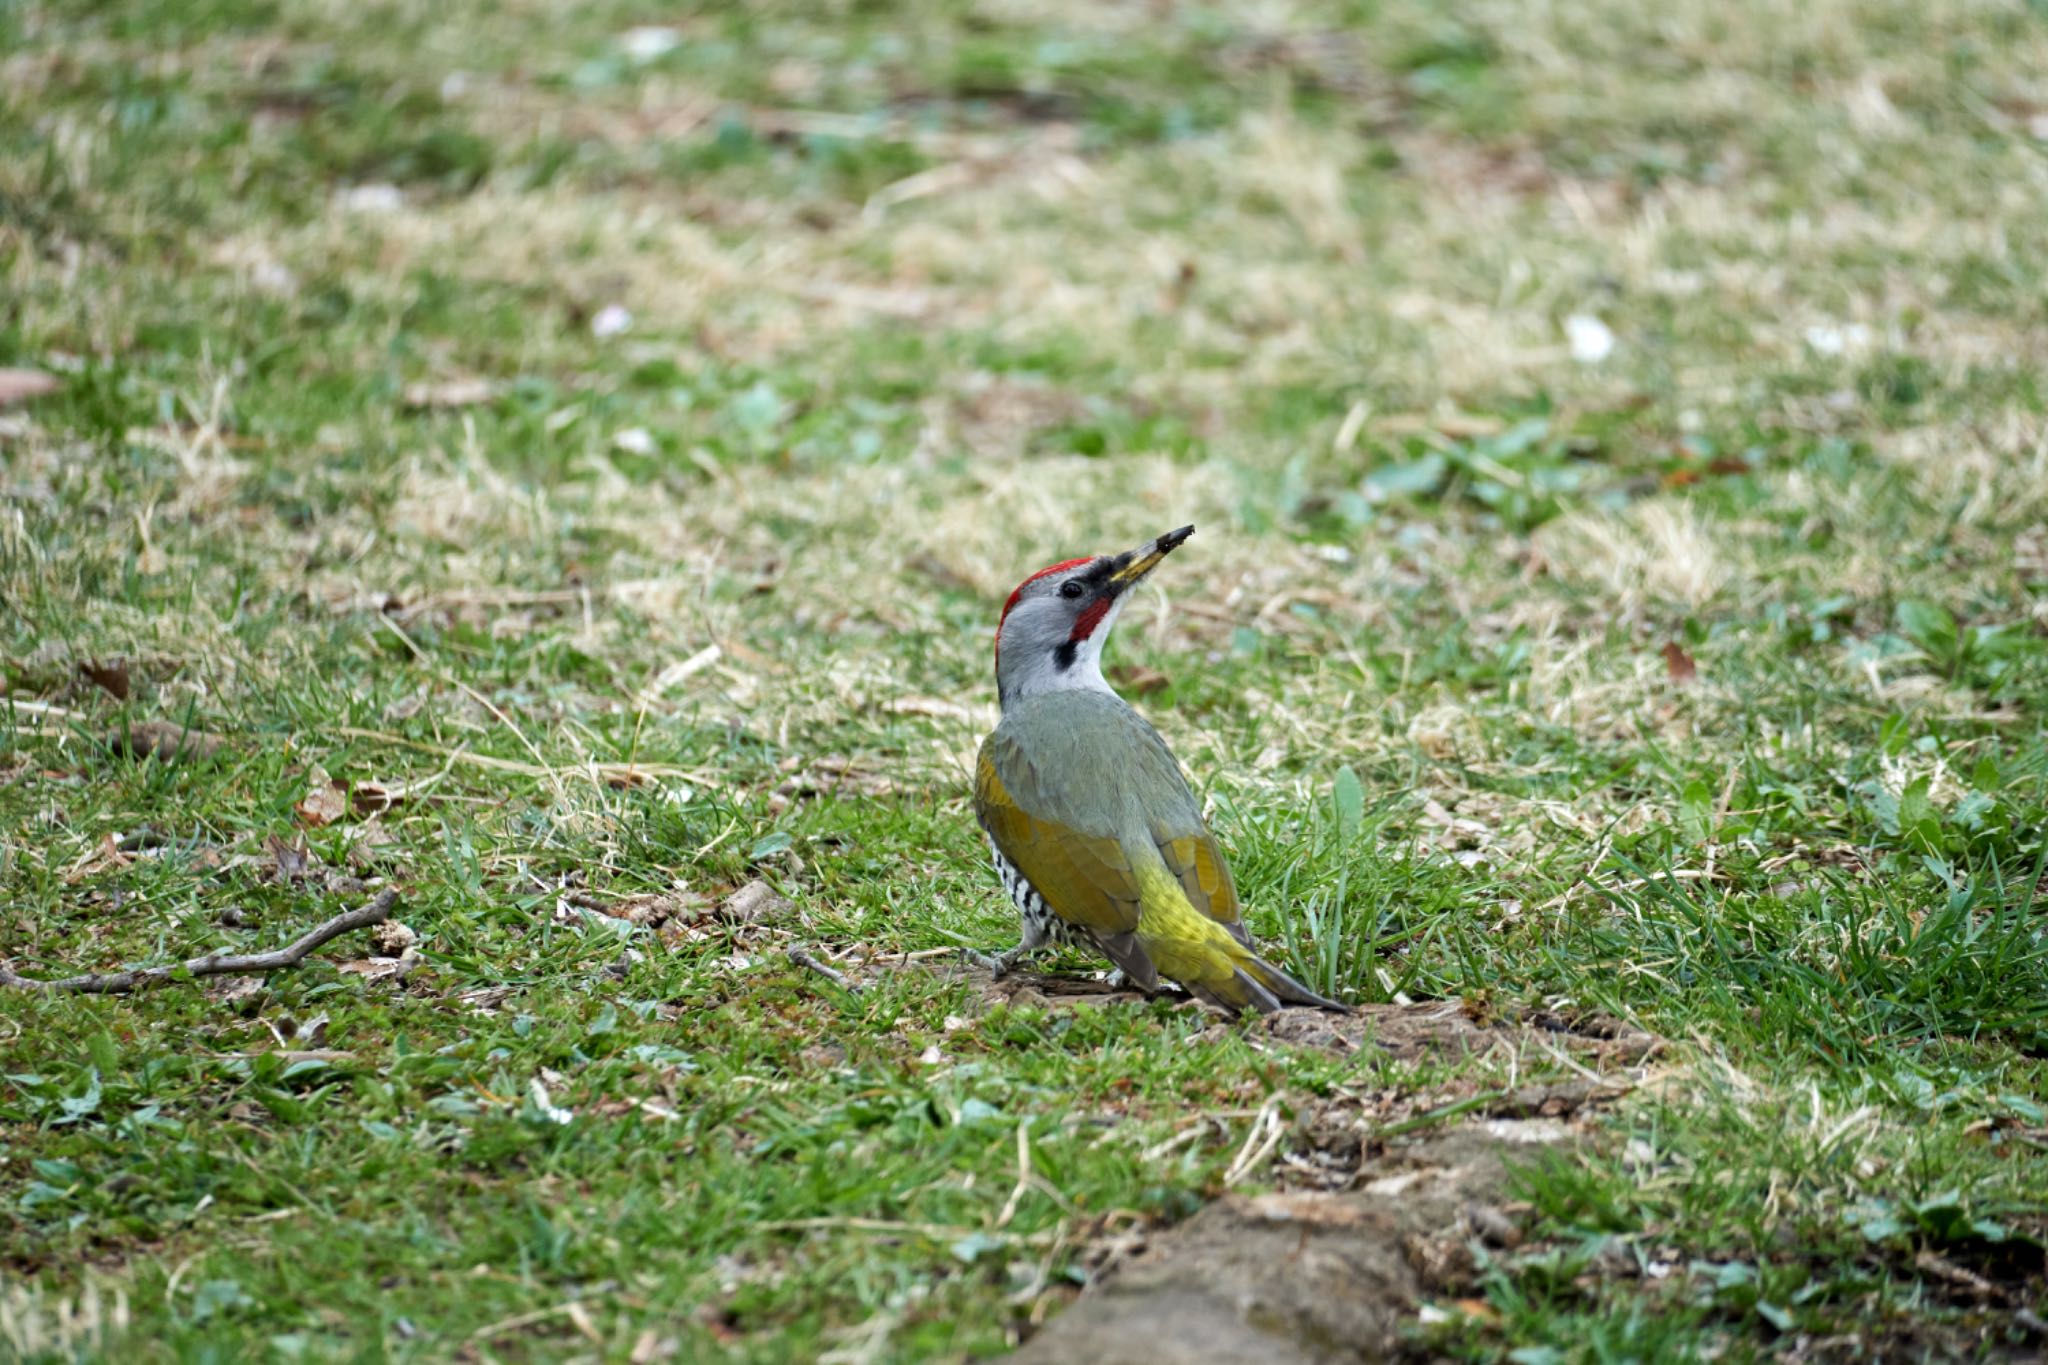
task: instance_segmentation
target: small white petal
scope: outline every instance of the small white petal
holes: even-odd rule
[[[400,211],[404,206],[404,196],[397,186],[387,183],[371,183],[347,187],[337,192],[334,199],[336,206],[346,211],[367,214],[386,214]]]
[[[296,277],[286,266],[268,258],[257,261],[250,269],[250,283],[259,291],[279,297],[289,297],[297,293],[298,283]]]
[[[1804,331],[1804,338],[1808,346],[1818,354],[1831,357],[1859,352],[1867,348],[1872,337],[1869,328],[1861,324],[1834,325],[1822,324],[1809,327]]]
[[[642,427],[633,427],[619,431],[613,438],[614,446],[627,453],[649,458],[658,452],[658,446],[652,434]]]
[[[1845,349],[1845,341],[1842,329],[1831,326],[1813,326],[1806,329],[1804,336],[1808,346],[1817,353],[1828,356],[1837,356],[1842,354]]]
[[[682,40],[681,33],[673,27],[650,25],[630,28],[620,38],[620,48],[631,60],[642,63],[656,60],[677,48]]]
[[[560,1125],[566,1125],[573,1121],[574,1115],[571,1111],[555,1106],[543,1082],[537,1076],[530,1084],[529,1097],[535,1108],[547,1121]]]
[[[1573,359],[1583,364],[1597,364],[1607,359],[1615,349],[1616,337],[1610,328],[1597,317],[1584,314],[1575,314],[1565,318],[1564,325],[1569,349]]]
[[[620,305],[612,304],[601,308],[591,321],[591,329],[596,338],[607,338],[624,333],[632,327],[633,317],[629,310]]]

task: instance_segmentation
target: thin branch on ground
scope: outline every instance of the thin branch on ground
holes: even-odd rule
[[[786,950],[789,960],[795,965],[823,977],[839,988],[853,994],[860,994],[860,987],[854,983],[842,972],[822,961],[801,945],[792,945]]]
[[[95,994],[124,993],[178,979],[182,976],[196,977],[263,973],[297,966],[315,950],[342,934],[387,921],[399,894],[389,887],[364,906],[333,917],[285,947],[267,952],[247,955],[213,954],[174,966],[155,967],[119,973],[91,974],[46,981],[24,978],[0,967],[0,985],[53,992],[71,992]]]

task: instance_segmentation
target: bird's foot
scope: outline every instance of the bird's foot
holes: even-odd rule
[[[992,981],[1000,980],[1031,955],[1031,951],[1021,946],[998,954],[989,954],[970,948],[964,948],[960,951],[964,957],[989,971]]]

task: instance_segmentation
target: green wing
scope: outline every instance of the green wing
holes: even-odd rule
[[[1199,808],[1168,748],[1147,723],[1118,704],[1121,713],[1111,733],[1118,742],[1117,762],[1089,761],[1077,752],[1053,752],[1047,765],[1033,764],[1016,738],[1001,727],[983,744],[976,770],[976,817],[1000,849],[1063,920],[1107,934],[1132,931],[1138,925],[1140,890],[1131,855],[1144,856],[1142,849],[1125,849],[1113,813],[1136,805],[1143,816],[1127,823],[1149,831],[1153,848],[1194,909],[1249,946],[1228,861],[1201,818]],[[1073,790],[1073,773],[1094,773],[1107,789],[1087,792]],[[1100,728],[1082,724],[1060,737],[1083,745]]]
[[[1140,886],[1128,858],[1117,838],[1080,831],[1048,813],[1048,804],[1036,799],[1040,780],[1014,742],[993,734],[983,746],[977,766],[975,804],[977,819],[1006,859],[1016,866],[1059,918],[1105,937],[1134,931],[1140,915]]]

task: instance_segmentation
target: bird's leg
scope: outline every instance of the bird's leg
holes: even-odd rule
[[[990,968],[992,980],[999,980],[1007,975],[1021,963],[1036,955],[1043,944],[1032,944],[1020,943],[1017,947],[993,956],[990,960]]]
[[[970,949],[964,950],[972,959],[989,970],[992,980],[1000,980],[1023,962],[1035,955],[1052,940],[1044,923],[1035,916],[1022,916],[1023,928],[1021,940],[1014,948],[992,955]]]

